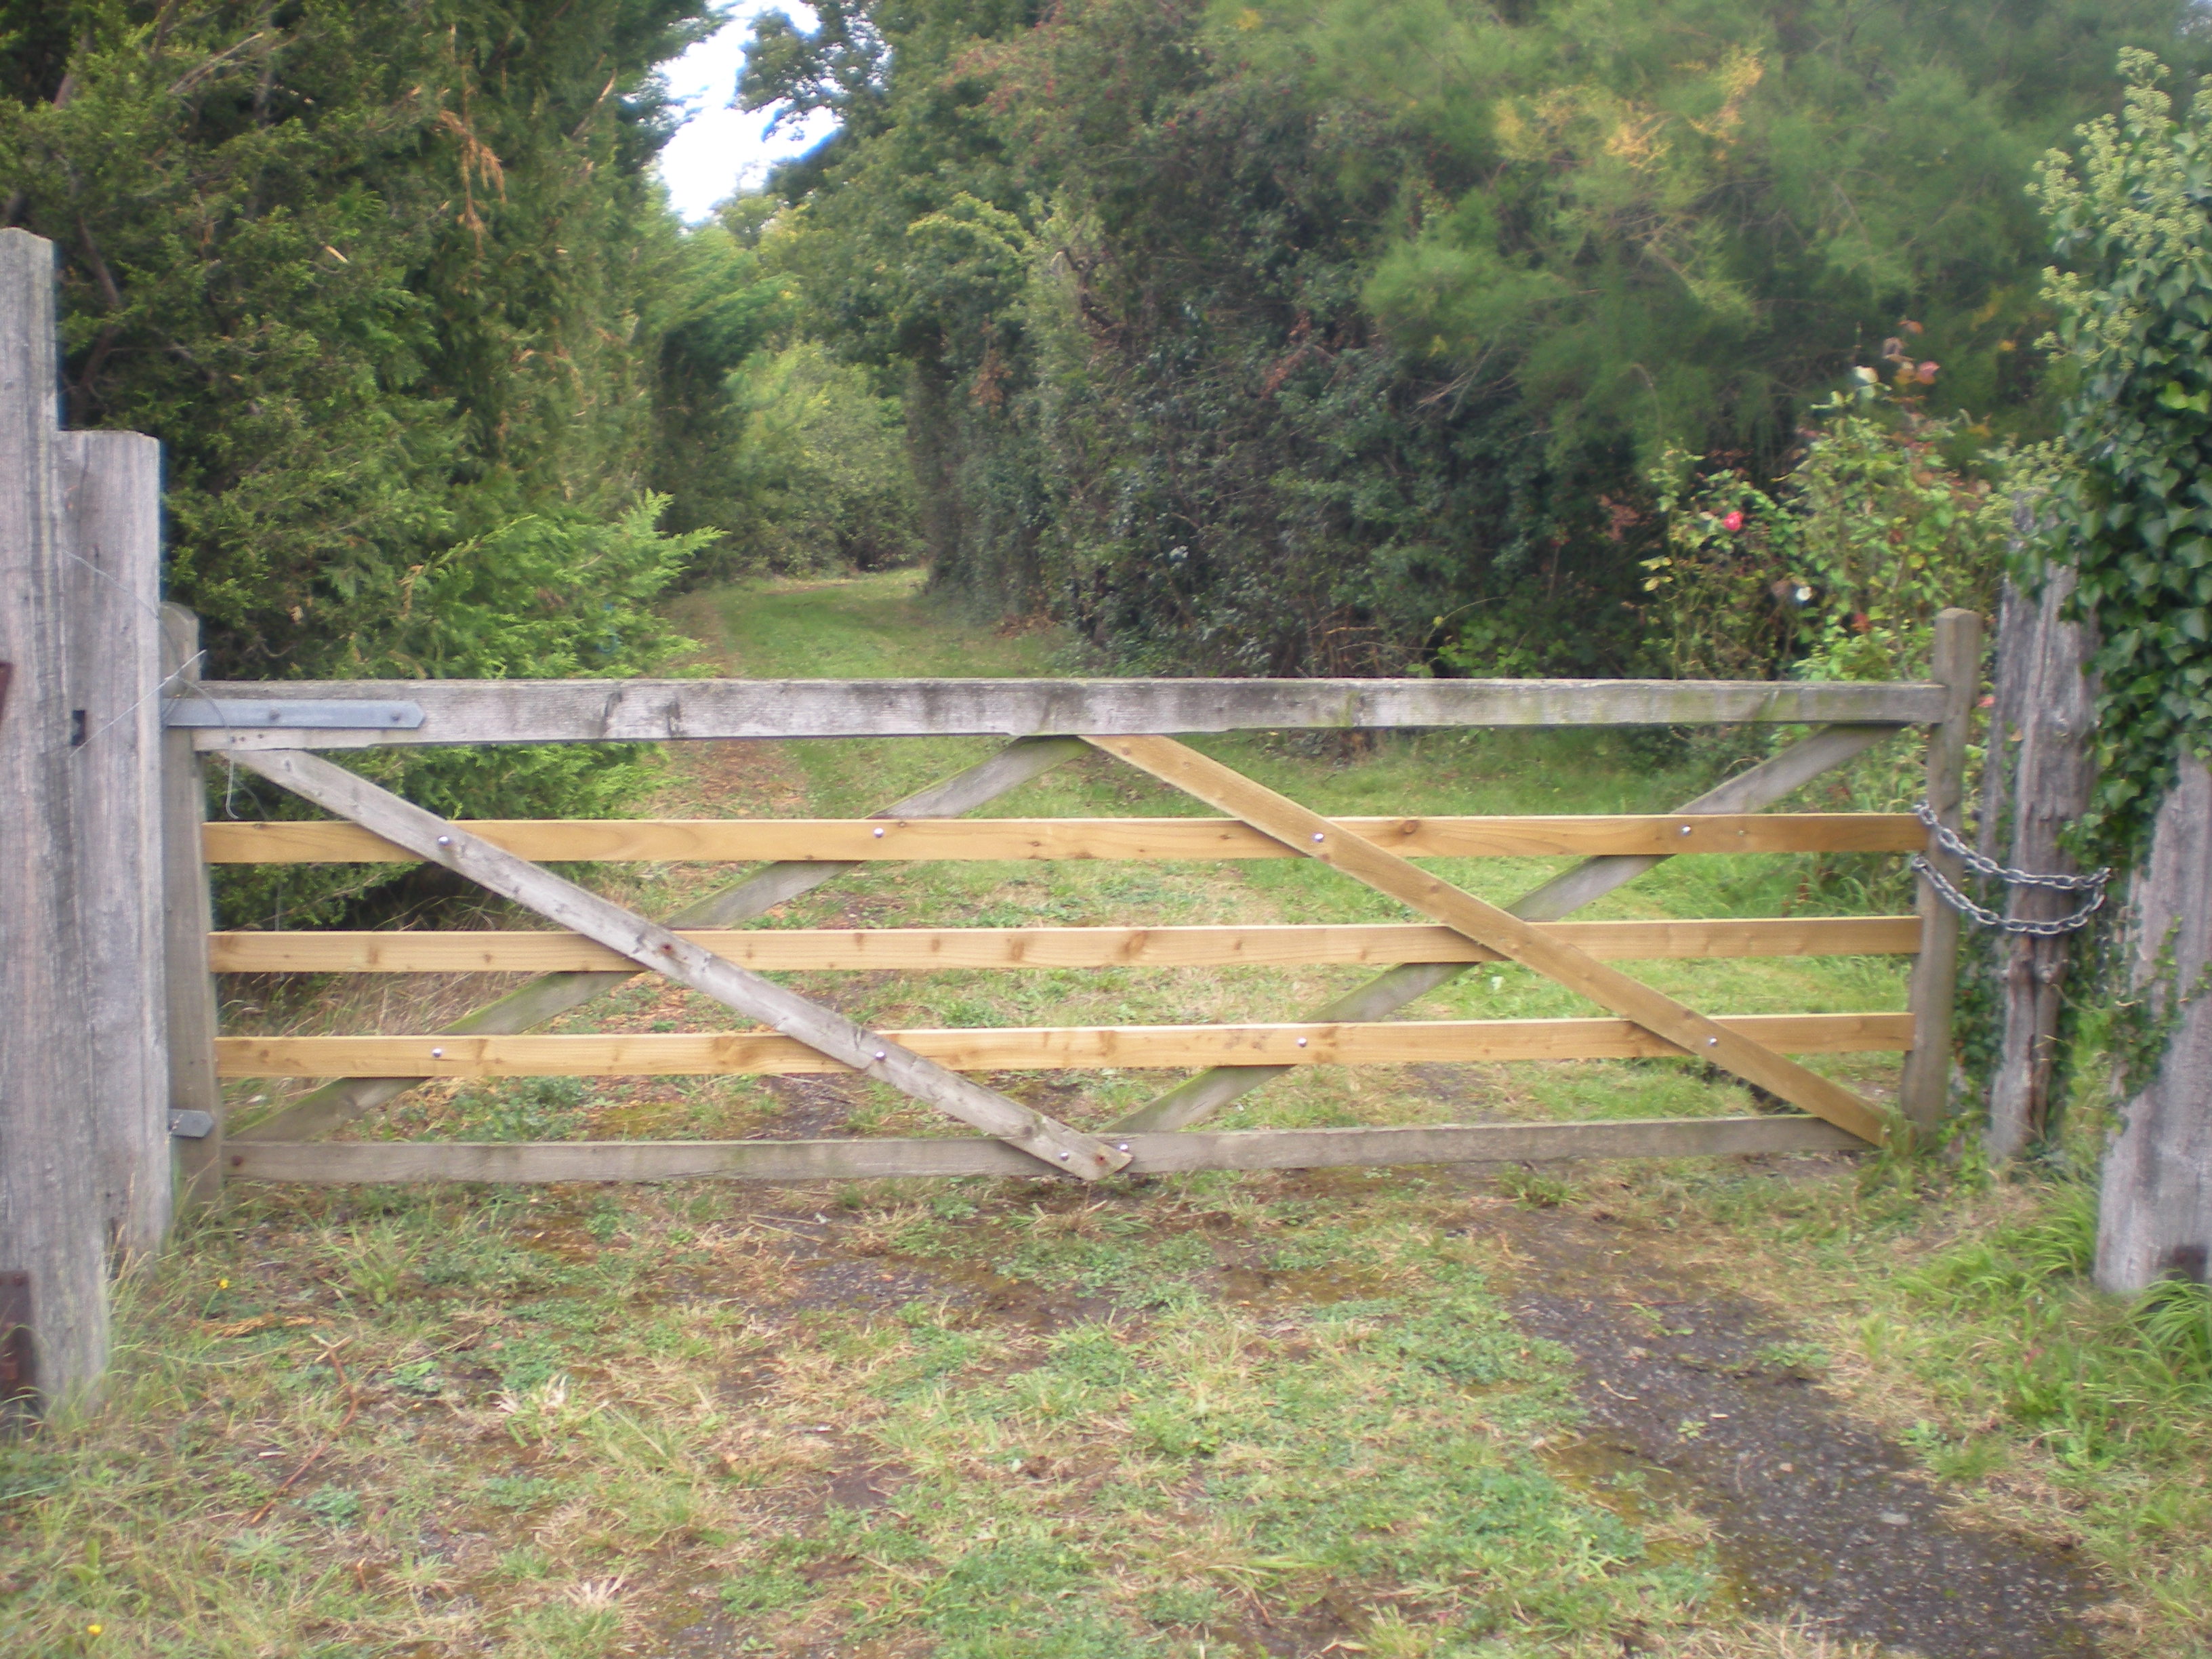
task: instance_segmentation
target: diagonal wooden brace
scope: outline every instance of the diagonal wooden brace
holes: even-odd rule
[[[1753,812],[1784,799],[1809,781],[1898,733],[1894,726],[1830,726],[1812,734],[1675,809],[1678,815]],[[1198,1073],[1105,1127],[1108,1135],[1184,1129],[1211,1116],[1230,1103],[1294,1069],[1285,1066],[1216,1066]],[[1589,858],[1540,884],[1506,908],[1524,921],[1558,921],[1668,860],[1659,855],[1616,854]],[[1397,965],[1304,1016],[1314,1023],[1378,1022],[1469,970],[1470,963],[1411,963]]]
[[[240,752],[237,763],[564,927],[762,1023],[867,1076],[878,1079],[1027,1152],[1050,1169],[1093,1181],[1127,1164],[1130,1155],[898,1046],[794,992],[712,954],[693,941],[479,838],[357,775],[304,750]]]
[[[1689,1009],[1662,994],[1384,849],[1174,739],[1158,736],[1090,737],[1085,740],[1307,855],[1312,856],[1642,1026],[1688,1055],[1705,1060],[1877,1146],[1887,1142],[1888,1127],[1875,1108],[1843,1086]]]
[[[887,819],[959,816],[1024,785],[1086,747],[1072,737],[1019,738],[986,760],[871,814]],[[635,970],[571,970],[543,975],[440,1028],[438,1035],[514,1035],[530,1030],[630,981]],[[709,894],[664,919],[666,926],[680,931],[731,927],[862,866],[854,862],[817,860],[773,863],[732,885]],[[424,1082],[425,1079],[349,1078],[325,1084],[230,1139],[277,1141],[311,1140],[363,1115]]]

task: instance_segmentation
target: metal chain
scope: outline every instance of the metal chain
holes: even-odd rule
[[[1945,902],[1984,927],[2006,933],[2042,938],[2057,937],[2081,928],[2106,903],[2106,893],[2100,887],[2086,904],[2064,917],[2045,921],[2008,918],[1977,903],[1946,878],[1925,857],[1915,854],[1910,866],[1926,879]]]
[[[2081,875],[2041,874],[2010,869],[1981,855],[1940,821],[1930,805],[1923,799],[1913,807],[1914,817],[1934,834],[1942,849],[1958,858],[1974,874],[2000,881],[2006,884],[2063,891],[2101,891],[2112,873],[2108,867]]]
[[[1978,875],[1999,881],[2008,886],[2091,894],[2087,902],[2068,915],[2046,921],[2008,918],[1975,902],[1923,856],[1915,854],[1911,867],[1926,880],[1944,902],[1983,927],[2009,934],[2041,938],[2057,937],[2081,928],[2106,902],[2112,871],[2107,867],[2081,875],[2042,874],[2010,869],[1979,854],[1939,820],[1930,805],[1923,799],[1914,807],[1914,815],[1934,836],[1939,846]]]

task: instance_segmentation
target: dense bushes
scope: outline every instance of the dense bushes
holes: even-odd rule
[[[6,218],[58,246],[70,420],[151,433],[165,444],[168,592],[203,616],[213,675],[241,678],[629,675],[653,671],[673,641],[656,608],[669,584],[702,568],[749,569],[793,557],[898,557],[912,517],[881,502],[887,442],[878,401],[805,394],[791,364],[747,375],[745,363],[780,337],[791,310],[785,285],[725,228],[684,234],[649,172],[672,119],[654,67],[714,25],[702,0],[594,0],[536,11],[469,0],[311,0],[276,8],[214,0],[44,5],[0,3],[0,191]],[[574,750],[385,757],[380,774],[429,805],[492,817],[611,810],[642,774]],[[227,906],[249,917],[332,899],[320,875],[229,884]],[[747,433],[763,426],[836,452],[836,484],[866,471],[866,489],[828,489],[789,456],[747,458]],[[783,497],[846,514],[826,538],[784,522]],[[222,799],[234,811],[295,811],[289,801],[233,780]],[[843,390],[852,371],[825,366],[815,380]]]
[[[2184,120],[2174,120],[2165,67],[2147,52],[2124,55],[2129,85],[2124,117],[2102,118],[2082,130],[2080,160],[2053,151],[2039,171],[2036,187],[2068,272],[2051,272],[2047,292],[2061,319],[2052,343],[2077,366],[2081,384],[2067,408],[2067,442],[2081,463],[2054,520],[2060,554],[2080,574],[2075,600],[2096,630],[2098,784],[2080,840],[2088,856],[2128,859],[2140,849],[2185,751],[2212,756],[2212,500],[2203,483],[2212,455],[2212,90],[2200,91]]]
[[[748,69],[747,97],[837,111],[844,132],[778,183],[799,209],[773,240],[820,338],[906,382],[937,579],[986,606],[1059,614],[1130,665],[1240,672],[1592,672],[1637,659],[1643,560],[1666,556],[1646,475],[1668,445],[1770,478],[1784,469],[1803,414],[1911,318],[1944,340],[1942,395],[2012,430],[2048,423],[2038,353],[2039,228],[2023,191],[2035,154],[2110,99],[2114,50],[2130,41],[2175,43],[2183,8],[2163,0],[2087,8],[2051,2],[1967,15],[1915,6],[1553,0],[1492,12],[1433,5],[1202,6],[1179,0],[1069,0],[1049,9],[918,0],[829,8],[815,36],[771,25]]]

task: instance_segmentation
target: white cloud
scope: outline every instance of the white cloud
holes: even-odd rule
[[[687,119],[660,155],[659,165],[676,211],[689,223],[708,218],[715,204],[742,187],[759,185],[774,163],[800,154],[835,131],[834,118],[818,112],[804,122],[787,123],[771,137],[765,133],[771,112],[746,113],[730,106],[752,20],[765,11],[782,9],[802,28],[812,29],[817,21],[810,8],[793,0],[736,0],[720,9],[726,21],[716,33],[665,67],[669,86],[688,109]]]

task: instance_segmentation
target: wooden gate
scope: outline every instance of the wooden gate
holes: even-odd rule
[[[88,1398],[106,1362],[109,1271],[159,1246],[178,1200],[206,1200],[227,1175],[304,1181],[831,1176],[1260,1167],[1816,1148],[1893,1139],[1896,1123],[1786,1055],[1856,1048],[1906,1048],[1901,1122],[1931,1128],[1945,1107],[1955,921],[1923,888],[1920,917],[1574,924],[1567,915],[1668,856],[1724,851],[1907,850],[1923,840],[1908,819],[1764,813],[1812,777],[1905,727],[1929,728],[1929,798],[1954,829],[1977,651],[1974,618],[1946,613],[1931,684],[1833,685],[1606,682],[1168,681],[607,682],[198,684],[192,619],[159,609],[160,446],[135,434],[66,432],[58,424],[52,246],[20,230],[0,236],[0,1424],[33,1402]],[[996,757],[863,821],[840,824],[443,823],[323,757],[359,746],[899,735],[1009,737]],[[1814,726],[1798,744],[1665,817],[1325,820],[1162,735],[1254,729],[1392,730],[1495,725],[1745,723]],[[1421,918],[1378,927],[923,930],[812,936],[742,924],[870,858],[1319,857]],[[319,1139],[434,1075],[848,1069],[883,1079],[981,1133],[981,1138],[732,1143],[352,1144]],[[761,969],[947,964],[1378,962],[1386,971],[1297,1023],[1192,1028],[873,1033],[761,977]],[[1198,1127],[1233,1098],[1300,1064],[1696,1054],[1802,1108],[1806,1115],[1663,1121],[1212,1133]],[[210,935],[209,859],[434,859],[556,921],[557,934]],[[210,970],[445,971],[457,967],[537,971],[540,978],[437,1035],[279,1040],[220,1036]],[[1706,1018],[1610,965],[1652,956],[1910,950],[1919,948],[1909,1013]],[[1227,818],[1108,823],[953,821],[1093,745],[1214,805]],[[647,969],[707,991],[758,1029],[699,1036],[551,1036],[533,1030]],[[627,913],[532,860],[766,859],[768,868],[659,923]],[[1198,1067],[1145,1108],[1099,1128],[1056,1122],[974,1079],[1006,1068]],[[1521,961],[1597,1003],[1604,1018],[1429,1023],[1390,1017],[1473,963]],[[204,826],[204,756],[250,766],[337,814],[337,823]],[[1579,866],[1500,910],[1406,861],[1487,853],[1583,854]],[[334,1079],[226,1144],[222,1078],[265,1073]]]
[[[1941,905],[1906,916],[1570,923],[1566,916],[1668,857],[1722,853],[1923,851],[1927,833],[1907,814],[1782,814],[1761,811],[1903,727],[1929,727],[1929,797],[1954,817],[1977,654],[1977,618],[1954,611],[1940,623],[1937,681],[1918,684],[1557,681],[975,680],[184,684],[167,708],[169,729],[327,810],[335,821],[198,823],[197,776],[176,780],[171,847],[215,862],[434,860],[556,923],[558,933],[180,933],[193,980],[217,972],[537,971],[542,977],[441,1031],[412,1036],[208,1036],[198,1103],[210,1121],[193,1158],[202,1192],[222,1176],[309,1182],[611,1180],[714,1176],[790,1181],[891,1176],[1060,1175],[1090,1182],[1112,1173],[1810,1150],[1885,1144],[1942,1113],[1955,934]],[[1012,738],[993,758],[865,819],[464,823],[439,819],[317,752],[398,745],[951,735]],[[1741,723],[1806,725],[1812,733],[1671,814],[1601,817],[1327,818],[1164,732]],[[1316,858],[1425,919],[1378,926],[748,931],[740,924],[870,860]],[[981,1133],[980,1137],[728,1141],[337,1142],[317,1139],[429,1078],[846,1072],[877,1079]],[[1389,963],[1370,982],[1291,1024],[872,1031],[763,976],[763,969],[1248,964]],[[1233,1099],[1296,1066],[1615,1057],[1695,1057],[1798,1109],[1800,1115],[1537,1124],[1206,1131],[1196,1127]],[[1917,952],[1909,1011],[1728,1017],[1696,1012],[1613,965],[1639,957]],[[963,816],[1089,749],[1106,752],[1227,815],[1218,818],[962,820]],[[1093,1129],[1061,1121],[984,1085],[976,1073],[1081,1067],[1203,1068],[1138,1110]],[[754,1028],[706,1034],[528,1035],[643,970],[660,974],[722,1003]],[[1422,1021],[1389,1017],[1477,963],[1518,962],[1603,1009],[1586,1018]],[[751,877],[658,922],[591,892],[535,860],[766,860]],[[1584,861],[1506,908],[1491,905],[1411,860],[1564,854]],[[1791,1057],[1868,1049],[1906,1053],[1900,1120]],[[267,1076],[334,1079],[252,1130],[222,1139],[219,1079]]]

